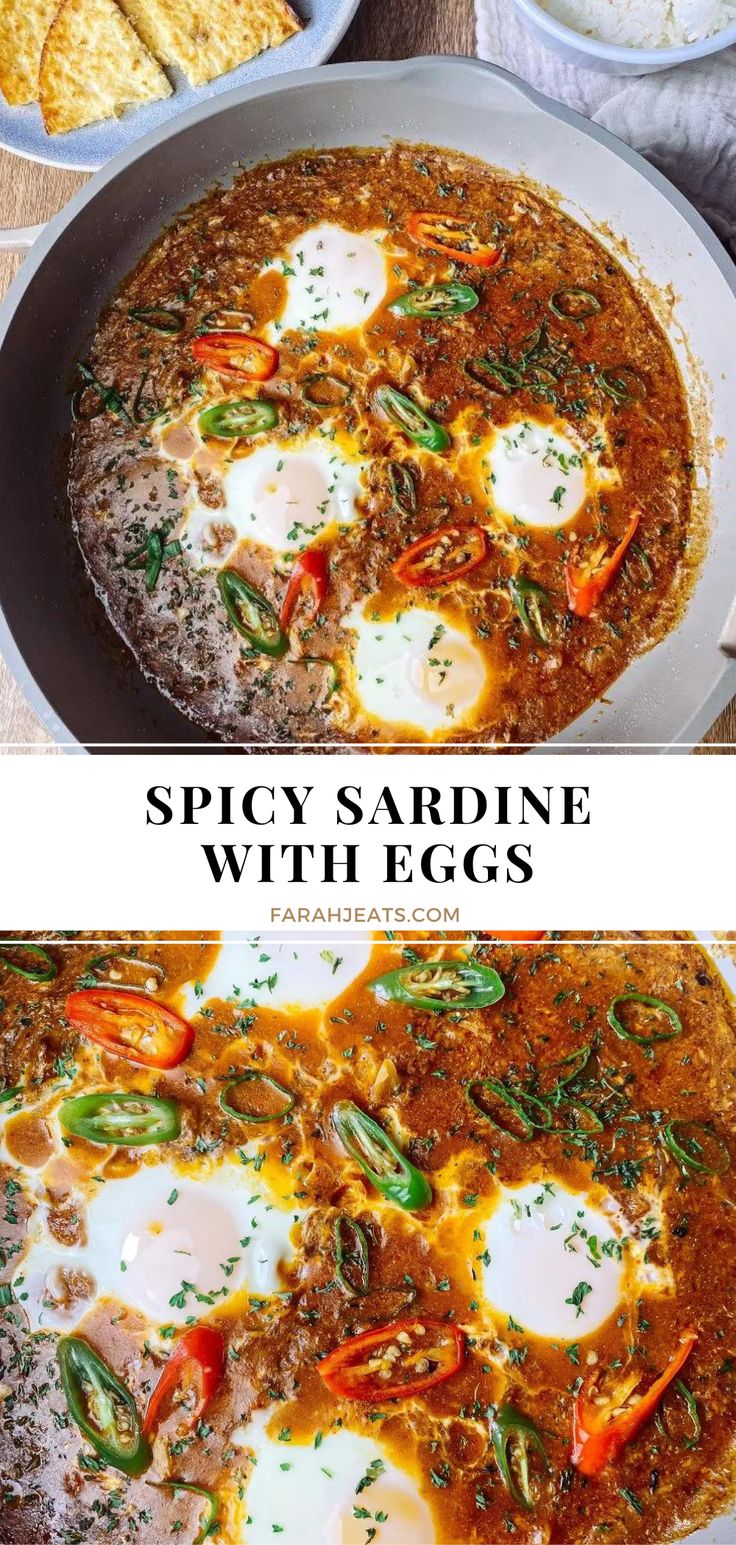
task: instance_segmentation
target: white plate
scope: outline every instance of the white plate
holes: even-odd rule
[[[180,72],[167,67],[166,72],[174,87],[172,97],[127,111],[119,119],[109,120],[58,136],[47,136],[38,105],[10,108],[0,96],[0,146],[25,158],[71,169],[96,170],[115,155],[174,115],[235,87],[255,83],[281,73],[320,64],[331,55],[344,34],[361,0],[290,0],[303,23],[302,30],[279,47],[270,49],[236,69],[202,87],[192,88]]]

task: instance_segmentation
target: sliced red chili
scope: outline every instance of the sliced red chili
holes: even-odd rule
[[[573,1409],[572,1462],[585,1476],[596,1476],[608,1463],[617,1459],[624,1446],[635,1436],[653,1415],[666,1390],[675,1378],[689,1356],[697,1339],[697,1333],[691,1329],[684,1332],[677,1350],[664,1371],[635,1403],[628,1406],[621,1403],[634,1393],[638,1380],[624,1392],[619,1388],[610,1401],[603,1405],[592,1404],[592,1385],[583,1386],[576,1397]]]
[[[633,539],[640,521],[640,512],[635,509],[623,538],[608,556],[605,542],[597,544],[590,553],[585,563],[577,565],[569,558],[565,567],[566,583],[569,609],[576,615],[583,618],[589,617],[621,566],[626,553]]]
[[[439,528],[411,544],[391,566],[393,574],[404,583],[412,586],[429,588],[448,583],[465,575],[482,563],[487,556],[488,543],[485,531],[480,526],[464,526],[449,524]]]
[[[306,620],[314,621],[320,611],[326,595],[329,581],[329,572],[327,556],[323,550],[316,549],[305,553],[297,559],[285,593],[280,620],[281,629],[284,634],[288,631],[296,606],[303,593],[311,591],[312,603]]]
[[[66,999],[65,1014],[73,1028],[109,1052],[139,1065],[167,1069],[178,1065],[188,1055],[194,1040],[194,1032],[191,1026],[170,1009],[146,996],[123,990],[86,989],[71,994]]]
[[[463,1364],[465,1352],[465,1335],[457,1326],[429,1319],[406,1319],[365,1332],[342,1343],[318,1363],[318,1371],[331,1393],[339,1397],[370,1402],[411,1397],[450,1378]]]
[[[278,351],[260,339],[240,331],[223,330],[199,335],[192,340],[191,347],[195,359],[221,375],[234,376],[247,380],[267,380],[276,372],[279,362]]]
[[[466,220],[438,212],[416,211],[407,220],[407,233],[421,245],[441,253],[446,257],[460,263],[487,268],[495,266],[501,258],[501,249],[479,241],[472,228]]]
[[[212,1397],[221,1379],[224,1365],[224,1340],[221,1332],[206,1326],[196,1326],[184,1333],[177,1343],[150,1398],[142,1428],[144,1437],[151,1438],[159,1428],[174,1406],[183,1415],[185,1428],[190,1430],[195,1426]]]

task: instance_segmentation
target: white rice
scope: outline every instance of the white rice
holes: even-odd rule
[[[606,43],[639,48],[652,48],[687,45],[714,35],[736,20],[736,4],[729,0],[540,0],[540,4],[555,18],[577,32]]]

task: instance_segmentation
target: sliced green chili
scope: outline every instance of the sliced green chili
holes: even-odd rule
[[[514,366],[490,360],[484,357],[477,357],[466,362],[465,371],[473,380],[499,395],[510,395],[524,385],[522,371]]]
[[[105,410],[105,405],[102,399],[102,392],[86,383],[74,390],[71,397],[71,413],[74,423],[81,423],[88,422],[101,415]],[[91,391],[91,398],[89,410],[85,410],[85,401]]]
[[[296,1099],[292,1093],[271,1076],[257,1069],[249,1069],[231,1082],[221,1091],[219,1103],[224,1112],[230,1116],[252,1124],[261,1124],[283,1119],[294,1107]],[[247,1111],[233,1104],[232,1098],[234,1091],[244,1085],[248,1085],[253,1096],[253,1108]],[[267,1093],[277,1097],[280,1108],[272,1109],[258,1108],[258,1095]]]
[[[307,376],[302,383],[302,394],[305,400],[314,405],[326,407],[336,407],[343,406],[348,401],[352,394],[352,388],[350,384],[338,376],[325,372],[316,372]]]
[[[629,543],[628,553],[624,561],[624,567],[628,569],[630,562],[632,556],[638,559],[647,581],[650,583],[654,580],[654,572],[649,556],[639,543],[633,541]]]
[[[547,391],[556,392],[560,384],[557,377],[549,368],[536,364],[529,364],[524,370],[524,382],[534,390],[535,386],[542,394]]]
[[[59,1340],[57,1350],[62,1385],[70,1414],[81,1431],[105,1462],[129,1476],[138,1476],[150,1465],[151,1453],[149,1445],[142,1433],[135,1402],[127,1387],[119,1381],[99,1355],[80,1337],[66,1337]]]
[[[537,1130],[548,1130],[552,1124],[552,1113],[544,1101],[525,1092],[510,1088],[501,1080],[489,1077],[472,1081],[466,1088],[466,1098],[476,1112],[487,1120],[496,1130],[516,1141],[529,1141]],[[522,1131],[516,1131],[488,1109],[486,1104],[481,1102],[486,1090],[504,1107],[504,1113],[517,1118]]]
[[[143,394],[149,377],[149,372],[144,372],[141,376],[133,403],[132,414],[134,423],[139,426],[152,423],[166,411],[165,407],[159,407],[153,399],[145,399]],[[151,411],[145,411],[148,406]]]
[[[617,366],[599,370],[595,377],[595,382],[600,388],[616,405],[624,406],[645,400],[647,396],[647,390],[645,382],[637,372],[626,366]]]
[[[171,1100],[147,1094],[120,1091],[79,1096],[62,1102],[59,1112],[60,1122],[65,1131],[94,1143],[136,1147],[149,1144],[169,1142],[177,1138],[180,1132],[180,1118],[178,1106]]]
[[[288,637],[282,632],[277,614],[271,604],[263,594],[247,582],[237,570],[226,568],[220,571],[217,580],[218,588],[230,622],[255,651],[280,659],[287,651],[289,646]]]
[[[128,313],[130,319],[140,323],[160,334],[173,335],[178,334],[184,326],[184,319],[181,313],[169,308],[161,307],[131,308]]]
[[[209,311],[204,315],[195,330],[196,336],[223,330],[250,333],[255,329],[256,322],[252,313],[237,309],[222,308]]]
[[[513,1092],[517,1100],[526,1111],[533,1130],[542,1132],[551,1131],[553,1124],[553,1114],[549,1103],[527,1090],[514,1089]]]
[[[15,1086],[1,1091],[0,1092],[0,1107],[22,1097],[23,1093],[23,1086]]]
[[[657,1412],[654,1418],[654,1424],[660,1434],[679,1440],[683,1449],[692,1450],[698,1447],[702,1431],[702,1427],[697,1402],[691,1390],[679,1377],[672,1382],[672,1392],[680,1397],[685,1409],[683,1414],[690,1430],[683,1433],[678,1430],[679,1424],[671,1419],[675,1414],[675,1406],[668,1403]]]
[[[416,512],[417,504],[416,487],[414,478],[411,472],[403,463],[391,460],[388,464],[388,479],[394,506],[406,514]]]
[[[0,941],[0,964],[12,972],[35,984],[48,983],[58,975],[58,968],[53,958],[48,951],[36,944],[23,941],[6,939]],[[9,956],[8,951],[20,952],[23,957],[29,955],[36,958],[44,964],[34,967],[23,963]]]
[[[601,304],[593,293],[581,287],[573,286],[558,290],[551,295],[548,303],[550,309],[556,317],[565,320],[581,320],[601,312]]]
[[[166,542],[167,531],[162,528],[153,530],[149,533],[145,546],[138,549],[125,560],[125,568],[134,571],[145,569],[145,588],[148,593],[152,593],[157,583],[164,561],[180,555],[182,551],[181,543],[177,540]]]
[[[385,386],[378,389],[376,396],[379,405],[389,418],[412,440],[426,450],[439,453],[448,449],[451,443],[450,436],[446,430],[419,407],[412,399],[390,386]]]
[[[519,365],[524,369],[532,361],[537,362],[541,355],[558,357],[564,354],[565,350],[549,334],[548,323],[545,317],[536,329],[523,340],[519,357]]]
[[[414,1007],[436,1012],[452,1009],[472,1009],[494,1005],[504,996],[505,989],[501,978],[495,969],[478,964],[450,960],[421,963],[397,969],[369,982],[370,989],[380,1001],[397,1001]]]
[[[303,655],[299,657],[294,663],[305,667],[318,666],[322,667],[327,671],[329,686],[324,700],[325,704],[338,689],[340,684],[340,677],[338,669],[334,662],[324,657]]]
[[[610,1026],[621,1039],[629,1040],[646,1047],[667,1041],[682,1033],[683,1028],[682,1023],[675,1009],[663,1001],[655,997],[634,992],[627,992],[613,998],[607,1012],[607,1019]],[[636,1003],[649,1007],[665,1016],[673,1028],[667,1031],[653,1032],[648,1036],[635,1033],[624,1025],[616,1012],[617,1004]]]
[[[587,1066],[593,1051],[593,1043],[589,1043],[574,1051],[564,1058],[552,1065],[551,1072],[556,1075],[556,1082],[558,1086],[566,1086],[580,1076]]]
[[[148,593],[152,593],[158,580],[163,563],[164,545],[162,537],[158,531],[152,531],[149,535],[146,554],[146,563],[145,588]]]
[[[673,1120],[662,1129],[662,1141],[684,1172],[710,1176],[723,1174],[729,1168],[731,1160],[729,1149],[724,1140],[708,1125],[694,1121]]]
[[[410,1309],[417,1299],[418,1291],[415,1286],[403,1283],[399,1285],[370,1289],[361,1308],[361,1317],[373,1324],[389,1324],[400,1318]]]
[[[526,632],[540,642],[547,644],[549,639],[542,616],[542,607],[551,607],[550,597],[545,589],[537,583],[520,575],[509,580],[509,589],[515,609]]]
[[[685,1438],[684,1445],[685,1449],[692,1450],[698,1446],[702,1432],[702,1427],[696,1399],[689,1387],[679,1378],[675,1378],[673,1386],[684,1402],[686,1410],[692,1429],[691,1434]]]
[[[106,387],[86,364],[80,361],[77,365],[77,369],[82,377],[86,387],[91,388],[99,397],[102,411],[108,411],[129,425],[133,425],[133,420],[125,407],[121,395],[115,386]],[[97,415],[82,415],[80,409],[84,387],[75,391],[72,401],[72,413],[75,418],[92,417]]]
[[[479,304],[479,295],[470,285],[458,282],[448,282],[417,288],[406,292],[391,303],[389,309],[393,314],[432,318],[440,318],[457,315],[471,311]]]
[[[546,1473],[550,1470],[549,1460],[541,1433],[533,1421],[510,1402],[499,1409],[491,1425],[491,1439],[495,1458],[503,1481],[510,1495],[517,1504],[529,1510],[533,1505],[534,1499],[531,1491],[529,1471],[529,1446],[534,1447],[540,1457]],[[515,1462],[518,1473],[518,1481],[513,1467]],[[512,1444],[517,1452],[512,1455]]]
[[[593,1109],[581,1100],[566,1094],[555,1097],[550,1101],[553,1117],[553,1130],[556,1136],[561,1137],[579,1138],[602,1132],[604,1128],[604,1123]],[[569,1124],[557,1124],[555,1118],[560,1116],[563,1123],[567,1120]],[[580,1120],[574,1120],[575,1114],[579,1114]],[[573,1116],[566,1116],[566,1112],[571,1112]]]
[[[362,1297],[368,1292],[370,1276],[368,1244],[365,1233],[360,1224],[345,1213],[339,1213],[334,1222],[335,1258],[336,1263],[335,1276],[345,1292],[354,1297]]]
[[[85,974],[78,980],[78,986],[89,985],[89,986],[104,985],[120,990],[140,991],[140,983],[129,984],[103,974],[116,962],[148,973],[156,979],[158,988],[166,981],[166,970],[161,964],[133,953],[122,953],[110,952],[91,957],[87,964]],[[85,984],[85,975],[90,979]]]
[[[201,434],[224,439],[246,437],[265,432],[277,425],[279,416],[277,407],[273,402],[263,399],[241,399],[217,404],[203,411],[198,418],[198,426]]]
[[[203,1545],[206,1540],[213,1532],[219,1516],[219,1499],[217,1495],[208,1489],[192,1483],[175,1480],[164,1480],[156,1482],[147,1482],[147,1484],[157,1489],[167,1489],[172,1491],[175,1498],[177,1493],[185,1493],[200,1497],[207,1505],[207,1509],[201,1514],[199,1532],[191,1545]]]
[[[425,1175],[409,1161],[381,1126],[351,1101],[342,1099],[335,1106],[332,1113],[332,1122],[345,1150],[358,1164],[375,1188],[389,1200],[408,1211],[416,1211],[429,1206],[432,1200],[432,1189]]]

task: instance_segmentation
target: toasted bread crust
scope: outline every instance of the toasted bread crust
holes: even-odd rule
[[[122,8],[150,49],[161,62],[177,66],[186,74],[192,85],[199,86],[237,67],[267,48],[278,46],[301,28],[301,22],[286,0],[120,0]]]
[[[63,0],[49,28],[42,52],[39,74],[39,98],[45,127],[49,134],[63,133],[118,114],[127,106],[163,98],[171,94],[172,88],[165,74],[113,0]]]

